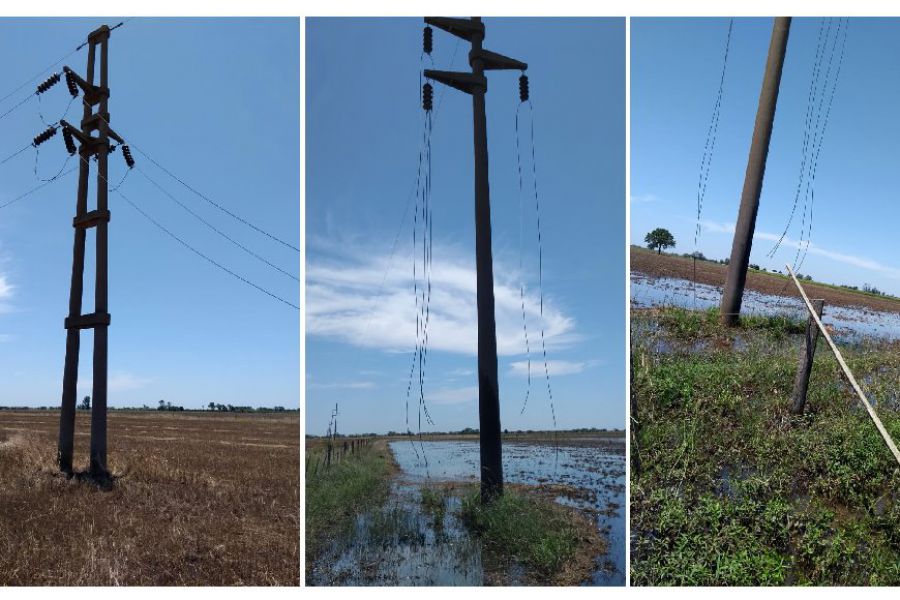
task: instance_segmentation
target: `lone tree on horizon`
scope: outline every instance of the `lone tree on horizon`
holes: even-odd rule
[[[676,242],[672,234],[667,229],[661,228],[656,228],[645,236],[645,242],[647,245],[648,249],[655,250],[660,254],[662,250],[671,247],[675,247]]]

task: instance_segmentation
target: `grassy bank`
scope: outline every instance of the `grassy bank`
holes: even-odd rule
[[[306,557],[307,571],[311,567],[325,545],[331,541],[347,538],[357,515],[382,506],[390,492],[390,481],[396,467],[386,441],[380,440],[367,445],[335,462],[329,467],[310,468],[309,464],[324,465],[325,443],[319,443],[308,446],[305,502],[306,518]]]
[[[641,472],[631,472],[632,583],[637,585],[868,584],[900,584],[900,470],[821,340],[810,384],[806,414],[798,418],[789,415],[790,395],[796,369],[802,324],[776,317],[747,320],[737,331],[720,329],[713,314],[663,309],[633,315],[633,391],[636,403],[634,458],[640,457]],[[900,380],[900,345],[867,343],[841,349],[893,438],[900,441],[900,412],[893,392]]]

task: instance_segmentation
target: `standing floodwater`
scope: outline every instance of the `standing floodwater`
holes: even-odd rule
[[[506,482],[525,485],[560,484],[585,492],[576,498],[559,496],[557,501],[580,509],[595,516],[597,527],[607,541],[607,555],[599,558],[591,583],[595,585],[623,585],[625,580],[625,469],[624,440],[612,439],[602,444],[568,445],[556,448],[550,443],[505,443],[503,447],[503,467]],[[413,483],[476,480],[479,467],[479,444],[474,441],[440,441],[417,443],[395,441],[390,443],[390,447],[405,479]]]
[[[717,287],[682,279],[663,277],[649,277],[637,272],[631,272],[631,305],[636,308],[644,308],[674,306],[698,310],[717,308],[721,300],[721,290]],[[879,311],[861,306],[857,307],[826,305],[822,320],[824,324],[833,327],[835,339],[839,341],[856,341],[863,338],[900,339],[900,313]],[[808,314],[801,298],[761,293],[747,288],[743,294],[742,313],[766,315],[782,314],[795,319],[805,320]],[[793,283],[785,281],[785,291],[795,291]]]

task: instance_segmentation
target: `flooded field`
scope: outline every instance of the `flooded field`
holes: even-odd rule
[[[700,283],[694,284],[689,280],[661,277],[649,277],[641,273],[631,272],[631,303],[633,308],[648,308],[670,306],[699,310],[718,307],[721,299],[721,288]],[[853,342],[865,338],[876,338],[889,341],[900,339],[900,313],[879,311],[863,307],[834,306],[826,304],[822,319],[824,324],[833,328],[836,342]],[[742,313],[763,315],[780,314],[795,318],[806,319],[807,311],[793,283],[785,287],[785,293],[794,297],[762,293],[749,289],[745,290],[742,305]]]
[[[479,456],[478,443],[473,441],[430,441],[414,444],[404,441],[393,441],[389,445],[400,471],[393,483],[390,498],[380,510],[358,516],[347,536],[335,541],[311,572],[310,584],[319,585],[470,585],[529,583],[524,569],[502,567],[491,563],[480,542],[469,534],[460,519],[460,488],[477,484]],[[557,502],[574,507],[590,518],[607,542],[607,554],[597,557],[590,585],[625,585],[625,473],[624,440],[616,440],[555,448],[551,445],[532,443],[505,443],[504,448],[505,479],[509,485],[560,486]]]

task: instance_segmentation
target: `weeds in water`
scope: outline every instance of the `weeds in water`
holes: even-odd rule
[[[306,524],[307,564],[311,565],[329,540],[349,539],[357,515],[382,505],[390,493],[390,479],[394,467],[386,443],[376,443],[319,472],[313,476],[306,476]],[[307,460],[316,460],[315,453],[325,450],[313,448]]]
[[[482,504],[479,490],[475,490],[462,497],[461,512],[463,523],[482,539],[486,549],[532,567],[544,575],[554,574],[561,569],[564,563],[574,557],[579,547],[579,534],[570,517],[558,505],[526,496],[510,490],[489,504]]]
[[[641,474],[631,473],[632,583],[636,585],[886,585],[900,582],[900,470],[850,388],[843,380],[833,356],[820,348],[815,359],[805,416],[793,417],[788,410],[799,349],[799,324],[754,317],[745,319],[741,333],[746,343],[740,353],[717,346],[660,353],[652,336],[636,338],[633,350],[633,390],[637,398]],[[868,343],[842,349],[854,372],[879,404],[879,414],[894,439],[900,439],[900,411],[888,400],[900,377],[900,344]],[[696,331],[696,337],[733,335],[712,322],[709,314],[667,310],[633,316],[634,325],[666,339]],[[650,329],[642,319],[654,319],[660,327]]]

